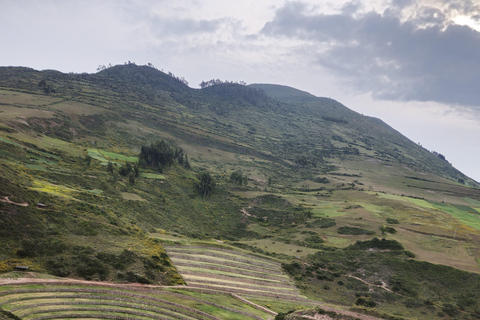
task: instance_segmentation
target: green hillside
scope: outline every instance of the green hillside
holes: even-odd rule
[[[363,116],[332,99],[318,97],[290,87],[265,84],[247,85],[218,81],[201,89],[191,89],[182,79],[150,67],[128,64],[115,66],[93,74],[65,74],[52,70],[40,71],[18,67],[0,67],[0,271],[10,275],[16,266],[28,266],[28,270],[65,278],[150,285],[181,285],[218,300],[218,295],[236,293],[275,313],[314,306],[317,300],[325,307],[368,313],[378,318],[433,319],[441,317],[476,317],[480,312],[478,300],[480,263],[480,185],[454,168],[442,155],[429,152],[378,119]],[[256,265],[249,271],[241,254],[272,261],[272,269],[265,270]],[[267,273],[281,270],[283,279],[267,279]],[[377,243],[398,243],[402,249],[377,247]],[[206,193],[206,176],[214,180]],[[265,319],[273,314],[261,312],[256,315]],[[236,272],[246,273],[239,280],[232,275]],[[282,292],[277,298],[268,293],[272,291]],[[417,269],[429,271],[417,276]],[[195,247],[209,248],[197,253]],[[453,279],[445,284],[446,275]],[[462,283],[468,277],[469,287]]]

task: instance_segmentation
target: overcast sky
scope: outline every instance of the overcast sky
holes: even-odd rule
[[[0,66],[27,66],[38,70],[53,69],[65,72],[94,73],[99,65],[122,64],[127,61],[143,64],[151,63],[156,67],[185,78],[196,88],[201,81],[215,78],[253,83],[270,83],[287,85],[321,96],[330,97],[363,114],[380,118],[415,142],[443,154],[455,167],[480,182],[480,43],[480,0],[370,0],[366,1],[320,0],[285,1],[281,0],[101,0],[0,0]]]

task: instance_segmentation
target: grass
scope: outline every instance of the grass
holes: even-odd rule
[[[141,175],[142,178],[155,179],[165,180],[165,176],[160,174],[151,173],[147,172],[142,172]]]
[[[260,239],[256,240],[243,240],[238,242],[249,245],[265,251],[270,253],[283,254],[291,256],[305,256],[309,254],[313,253],[317,251],[317,249],[308,248],[306,247],[294,244],[288,244],[280,241],[276,241],[271,239]]]
[[[87,150],[89,156],[90,156],[94,159],[98,160],[102,162],[108,162],[108,161],[102,154],[98,149],[93,149],[91,148]]]
[[[433,205],[438,209],[449,214],[453,217],[456,218],[463,223],[466,227],[473,228],[478,231],[480,231],[480,215],[472,209],[468,210],[469,209],[463,210],[458,208],[454,206],[447,203],[434,203]]]
[[[108,159],[119,160],[120,160],[123,162],[127,161],[130,162],[138,162],[138,157],[128,156],[127,156],[113,152],[101,150],[97,150],[102,154],[102,156]]]
[[[146,202],[147,200],[144,199],[140,196],[134,193],[124,192],[122,192],[122,198],[126,200],[138,201],[142,201]]]

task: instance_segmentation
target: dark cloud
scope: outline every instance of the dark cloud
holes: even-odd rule
[[[480,33],[466,26],[454,25],[446,19],[446,12],[430,7],[419,7],[409,20],[404,20],[396,11],[388,10],[383,13],[371,12],[353,15],[343,11],[337,14],[309,14],[306,6],[300,2],[288,3],[276,12],[274,19],[266,24],[262,30],[263,34],[274,37],[280,36],[297,39],[303,39],[316,44],[317,48],[312,59],[317,63],[332,70],[341,75],[354,87],[362,91],[371,91],[378,99],[433,101],[474,106],[480,106]],[[397,6],[406,6],[412,3],[408,1],[395,0]],[[461,8],[466,11],[464,3]]]

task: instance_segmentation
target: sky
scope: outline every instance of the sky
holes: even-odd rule
[[[64,72],[95,73],[99,65],[122,64],[128,61],[141,65],[151,63],[157,68],[184,78],[195,88],[204,80],[216,79],[285,85],[309,92],[317,96],[334,98],[356,112],[381,119],[416,143],[442,154],[458,169],[475,180],[480,181],[480,35],[480,0],[303,0],[295,1],[273,0],[101,0],[0,0],[0,66],[27,66],[38,70],[53,69]]]

